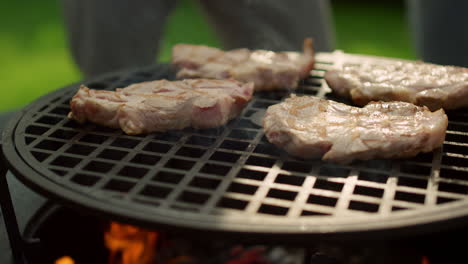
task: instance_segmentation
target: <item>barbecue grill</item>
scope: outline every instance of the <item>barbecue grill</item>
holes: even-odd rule
[[[339,240],[358,239],[384,238],[425,232],[462,225],[468,215],[468,125],[465,121],[468,115],[464,110],[449,112],[449,125],[443,148],[405,160],[376,160],[355,162],[349,165],[339,165],[316,160],[302,160],[291,157],[268,142],[263,134],[259,121],[268,106],[281,102],[289,92],[257,92],[239,117],[220,128],[203,130],[189,129],[135,136],[126,135],[122,131],[89,124],[81,125],[67,119],[70,98],[78,91],[79,83],[50,93],[31,104],[13,118],[3,133],[3,154],[6,165],[21,181],[34,190],[62,204],[115,220],[158,230],[173,230],[260,240],[259,241],[308,243],[313,239]],[[150,67],[110,74],[85,82],[89,88],[110,90],[143,81],[174,78],[173,70],[167,65],[156,65]],[[316,68],[294,93],[301,95],[311,95],[335,99],[323,79],[325,70],[345,56],[327,53],[317,54]],[[13,244],[18,241],[9,200],[6,182],[2,180],[2,204]]]

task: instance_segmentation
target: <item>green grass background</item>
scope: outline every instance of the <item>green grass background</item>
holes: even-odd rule
[[[0,111],[10,111],[21,107],[48,92],[81,79],[81,75],[71,59],[65,39],[60,7],[58,0],[25,1],[11,1],[7,4],[3,3],[0,10]],[[404,8],[401,1],[336,1],[332,1],[337,41],[337,49],[341,49],[346,52],[414,59],[415,57],[410,41],[405,19]],[[172,45],[181,42],[219,46],[219,42],[214,32],[203,16],[195,1],[187,0],[182,0],[173,14],[169,18],[158,61],[168,61],[170,57],[170,49]]]

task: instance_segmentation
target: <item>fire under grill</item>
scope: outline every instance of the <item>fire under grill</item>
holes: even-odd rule
[[[400,231],[407,233],[433,231],[434,225],[443,228],[449,221],[452,226],[462,223],[468,214],[468,114],[465,110],[449,112],[449,127],[443,148],[406,160],[376,160],[355,162],[349,165],[340,165],[314,160],[295,159],[268,143],[259,124],[259,119],[268,106],[281,102],[289,94],[285,92],[257,92],[240,117],[217,129],[200,130],[190,129],[130,137],[121,131],[90,124],[80,125],[67,119],[70,99],[78,89],[78,83],[44,96],[26,108],[12,120],[3,135],[3,151],[10,169],[25,183],[37,191],[67,204],[121,221],[157,229],[171,229],[241,235],[285,241],[308,240],[316,236],[340,238],[358,234],[360,239],[367,235],[394,236]],[[107,75],[86,83],[90,88],[112,90],[137,82],[164,78],[173,79],[173,73],[167,65],[159,65],[133,71]],[[316,68],[294,93],[301,95],[312,95],[334,99],[323,79],[324,71],[334,62],[331,54],[319,54]]]

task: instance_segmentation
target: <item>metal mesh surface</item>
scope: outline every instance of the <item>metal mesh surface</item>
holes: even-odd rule
[[[58,193],[64,199],[80,203],[83,196],[87,203],[97,202],[108,204],[108,208],[99,209],[112,215],[115,209],[131,218],[133,213],[139,213],[139,219],[144,218],[146,223],[179,225],[171,219],[177,219],[189,226],[193,223],[208,229],[228,229],[237,225],[249,232],[269,232],[273,234],[280,232],[334,232],[338,225],[356,227],[355,231],[371,228],[371,223],[390,221],[394,217],[410,217],[443,209],[444,205],[468,201],[468,131],[467,114],[461,111],[449,113],[449,127],[443,148],[405,160],[376,160],[356,162],[350,165],[338,165],[317,160],[300,160],[289,157],[285,152],[268,143],[257,120],[268,106],[281,102],[287,94],[283,92],[257,93],[240,117],[217,129],[201,130],[190,129],[137,136],[129,136],[120,131],[90,124],[80,125],[67,119],[70,98],[78,90],[76,85],[44,97],[27,108],[20,120],[15,121],[16,128],[11,130],[14,148],[24,164],[12,164],[17,167],[25,166],[33,169],[37,174],[24,176],[33,185],[37,178],[46,178],[48,192],[60,192],[65,189],[75,193],[77,198]],[[114,90],[134,82],[172,77],[165,67],[156,67],[117,76],[110,76],[87,84],[90,88]],[[325,70],[332,62],[324,55],[310,76],[295,93],[325,97],[330,92],[322,78]],[[13,155],[6,150],[6,156]]]

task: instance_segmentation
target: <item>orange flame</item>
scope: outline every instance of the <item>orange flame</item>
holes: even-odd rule
[[[149,264],[154,263],[158,233],[129,225],[122,224],[115,222],[111,222],[109,230],[105,234],[105,242],[107,247],[110,251],[109,264]]]
[[[422,259],[421,263],[424,264],[430,264],[430,262],[427,256],[423,256]]]
[[[53,263],[57,264],[75,264],[75,262],[71,257],[67,256],[64,256],[58,259]]]

